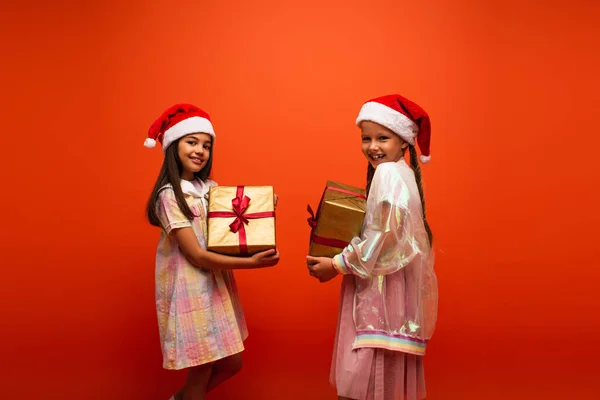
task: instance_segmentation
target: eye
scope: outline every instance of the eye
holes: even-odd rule
[[[379,140],[384,141],[389,139],[390,138],[384,135],[380,135],[382,136],[379,136]]]
[[[362,142],[366,142],[370,141],[370,138],[366,137],[363,137],[362,140]]]
[[[191,140],[187,142],[189,145],[194,146],[196,145],[196,142],[192,140]]]
[[[211,150],[211,145],[206,145],[203,147],[207,150]]]

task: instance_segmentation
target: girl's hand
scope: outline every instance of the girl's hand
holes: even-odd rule
[[[252,261],[257,268],[264,267],[274,266],[278,263],[280,256],[278,250],[274,249],[270,249],[262,252],[257,253],[251,256]]]
[[[326,257],[317,257],[307,256],[308,267],[311,276],[313,276],[318,279],[322,283],[326,282],[334,278],[338,273],[335,269],[333,265],[333,259]]]

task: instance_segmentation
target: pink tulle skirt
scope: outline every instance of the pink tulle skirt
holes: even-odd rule
[[[355,278],[351,274],[343,277],[337,333],[334,348],[330,379],[331,383],[336,387],[338,396],[356,400],[420,400],[425,398],[426,393],[422,357],[409,354],[382,349],[364,348],[352,350],[352,346],[356,333],[353,318],[353,308],[355,289]]]

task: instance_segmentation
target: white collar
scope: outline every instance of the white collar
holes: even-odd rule
[[[181,188],[183,193],[194,197],[201,198],[205,197],[209,190],[209,185],[206,184],[199,179],[192,181],[194,182],[182,179],[180,185],[181,183]]]

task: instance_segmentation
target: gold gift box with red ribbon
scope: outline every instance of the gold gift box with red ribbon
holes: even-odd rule
[[[273,186],[215,186],[210,188],[208,204],[208,232],[207,249],[214,252],[233,256],[242,255],[250,255],[263,251],[276,248],[274,198]]]
[[[366,190],[333,181],[327,181],[326,187],[322,196],[316,216],[309,204],[307,208],[310,215],[308,221],[311,228],[309,255],[317,257],[332,257],[340,253],[349,243],[355,237],[360,235],[366,211]]]

